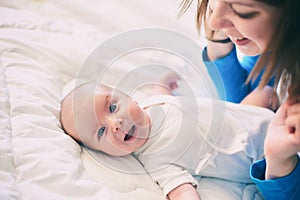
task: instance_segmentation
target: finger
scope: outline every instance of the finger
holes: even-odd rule
[[[288,104],[284,103],[279,107],[279,108],[276,113],[276,118],[282,120],[282,119],[285,120],[287,116],[287,111],[289,107]]]
[[[291,140],[290,140],[294,146],[299,150],[296,151],[299,151],[300,149],[300,133],[299,131],[295,131],[295,132],[289,135],[289,136]]]
[[[295,103],[291,105],[292,104],[290,104],[287,110],[287,114],[288,116],[298,114],[300,114],[300,103]]]
[[[300,96],[296,96],[298,97],[292,97],[294,98],[289,97],[286,102],[287,104],[291,105],[296,103],[300,103]]]
[[[289,133],[291,134],[295,134],[296,132],[296,128],[294,127],[288,127]]]
[[[296,115],[289,116],[287,117],[285,122],[287,127],[289,128],[290,133],[296,134],[300,135],[300,114]]]

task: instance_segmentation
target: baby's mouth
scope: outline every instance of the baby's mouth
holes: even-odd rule
[[[129,141],[132,137],[133,139],[133,135],[135,131],[135,125],[132,126],[132,127],[125,136],[124,139],[124,141]]]

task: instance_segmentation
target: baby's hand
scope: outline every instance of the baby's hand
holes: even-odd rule
[[[161,83],[156,87],[156,89],[157,93],[161,94],[174,95],[174,90],[178,88],[178,80],[181,80],[180,76],[175,72],[174,71],[170,71],[163,75],[159,82]]]
[[[187,200],[185,199],[194,200],[201,200],[199,194],[195,188],[195,187],[188,183],[186,183],[177,187],[171,191],[168,195],[169,200]]]

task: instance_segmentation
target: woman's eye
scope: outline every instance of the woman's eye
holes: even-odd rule
[[[109,109],[110,113],[114,113],[117,108],[117,107],[116,103],[112,103],[111,105],[110,103]]]
[[[256,16],[257,13],[256,12],[248,13],[239,13],[235,12],[235,14],[244,19],[250,19]]]
[[[105,132],[105,127],[101,127],[98,131],[98,137],[102,137]]]
[[[252,11],[246,12],[248,11],[240,12],[242,11],[237,11],[232,4],[230,4],[231,10],[232,8],[233,13],[241,18],[246,19],[250,19],[254,17],[260,13],[256,11]]]

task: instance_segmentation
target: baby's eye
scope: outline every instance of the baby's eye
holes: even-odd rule
[[[110,103],[109,110],[111,113],[114,113],[117,108],[117,104],[116,103],[112,103],[111,105]]]
[[[101,127],[98,131],[98,135],[97,133],[98,137],[102,137],[105,132],[105,127]]]

